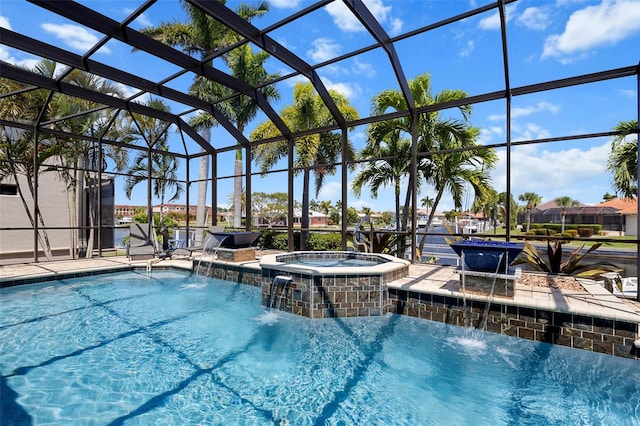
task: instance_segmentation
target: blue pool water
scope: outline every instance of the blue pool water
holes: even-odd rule
[[[369,267],[378,265],[382,262],[375,260],[371,260],[352,258],[346,258],[342,259],[336,258],[296,258],[286,262],[289,264],[296,264],[319,267]]]
[[[127,273],[94,276],[0,290],[0,332],[1,412],[2,424],[65,425],[219,425],[321,424],[325,425],[596,424],[619,425],[640,424],[640,363],[630,360],[469,330],[397,315],[369,318],[315,320],[269,311],[260,305],[260,289],[217,280],[208,280],[173,271],[154,271],[152,275]]]

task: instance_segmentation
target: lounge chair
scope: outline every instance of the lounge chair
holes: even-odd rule
[[[156,257],[157,251],[156,237],[151,224],[145,223],[134,223],[130,225],[130,238],[128,252],[129,260],[141,260],[152,259]]]
[[[172,255],[182,255],[192,257],[194,252],[202,251],[207,243],[208,239],[212,237],[217,233],[224,232],[225,226],[210,226],[207,230],[201,245],[189,247],[182,247],[176,248],[172,251]]]

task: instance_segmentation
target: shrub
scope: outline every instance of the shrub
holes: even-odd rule
[[[288,234],[286,233],[279,232],[274,235],[271,239],[271,247],[267,246],[263,246],[263,247],[277,250],[281,250],[285,251],[288,250]]]
[[[311,233],[307,240],[307,249],[313,251],[327,251],[342,250],[342,238],[340,234],[334,233]]]
[[[556,231],[552,229],[544,228],[539,228],[534,230],[536,236],[537,235],[541,235],[552,236],[556,234]]]
[[[585,243],[568,254],[569,255],[563,258],[562,242],[557,240],[552,244],[548,240],[546,253],[548,258],[546,260],[536,247],[525,241],[525,246],[521,256],[517,258],[513,265],[528,263],[536,269],[543,272],[556,274],[561,273],[577,276],[592,277],[597,277],[607,272],[613,272],[621,270],[618,266],[607,262],[600,262],[592,264],[579,265],[585,257],[599,248],[601,243],[595,244],[582,253]]]
[[[578,235],[583,238],[588,238],[592,237],[594,233],[594,229],[585,227],[581,227],[577,229],[577,231]]]

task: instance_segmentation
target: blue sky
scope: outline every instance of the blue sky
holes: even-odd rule
[[[509,72],[512,88],[637,64],[640,59],[640,0],[568,1],[521,0],[507,7],[507,20]],[[397,43],[395,47],[406,77],[410,79],[425,72],[430,73],[433,93],[446,89],[462,89],[471,96],[504,89],[499,22],[496,9]],[[637,118],[637,78],[625,78],[579,87],[515,97],[512,102],[511,136],[514,141],[608,131],[621,121]],[[566,195],[587,204],[599,203],[604,193],[613,192],[606,162],[610,149],[609,138],[594,139],[514,148],[512,152],[512,193],[516,196],[525,192],[536,192],[546,201]],[[317,64],[355,49],[372,44],[373,40],[339,0],[269,35],[310,64]],[[399,88],[385,52],[374,50],[355,58],[320,68],[318,72],[327,87],[343,93],[358,110],[361,117],[369,116],[370,100],[379,91]],[[0,25],[82,54],[100,40],[99,34],[24,1],[3,0],[0,6]],[[480,1],[456,0],[369,0],[364,2],[392,37],[487,4]],[[92,58],[152,80],[159,80],[179,71],[174,65],[160,62],[141,52],[132,52],[129,46],[112,40]],[[474,105],[471,122],[481,129],[480,142],[484,144],[504,143],[506,135],[506,102],[502,100]],[[132,25],[136,29],[185,18],[177,1],[160,0]],[[263,29],[312,3],[303,0],[270,0],[271,11],[253,24]],[[119,22],[143,3],[137,0],[93,1],[80,1]],[[369,207],[376,211],[391,210],[393,205],[392,187],[382,192],[373,200],[365,187],[359,200],[350,192],[348,203],[356,208]],[[286,192],[286,175],[253,180],[253,191]],[[38,59],[0,44],[0,60],[30,66]],[[335,201],[341,199],[340,180],[338,175],[328,178],[317,199]],[[276,112],[290,103],[293,85],[302,78],[296,77],[277,84],[282,99],[275,105]],[[494,187],[500,192],[506,189],[505,151],[499,150],[500,164],[492,174]],[[218,161],[218,175],[232,175],[233,151],[221,155]],[[230,146],[235,142],[224,130],[213,129],[213,145]],[[219,204],[225,205],[232,190],[231,178],[218,184]],[[141,184],[130,201],[118,193],[116,203],[144,204],[144,188]],[[285,75],[292,70],[273,57],[267,64],[268,71]],[[365,139],[363,126],[349,133],[356,149],[364,147]],[[187,88],[193,76],[186,74],[167,85],[181,89]],[[437,210],[453,209],[451,199],[446,196]],[[248,128],[246,134],[265,117],[261,113]],[[174,113],[188,108],[169,102]],[[301,200],[300,182],[296,181],[296,199]],[[182,143],[175,133],[171,139],[176,147]],[[195,203],[196,189],[194,184],[190,197]],[[433,195],[428,187],[419,196]],[[229,1],[227,5],[234,9],[239,2]],[[193,179],[197,165],[194,161],[191,165]],[[196,149],[193,141],[186,141],[192,150]],[[214,66],[225,69],[220,60]],[[123,183],[118,179],[117,192]],[[444,111],[446,117],[456,113]]]

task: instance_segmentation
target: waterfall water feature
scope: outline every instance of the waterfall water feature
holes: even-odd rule
[[[203,245],[202,252],[198,261],[197,268],[194,270],[199,274],[203,260],[208,261],[208,264],[206,274],[204,274],[205,279],[210,276],[210,272],[213,262],[217,257],[217,253],[222,244],[227,237],[227,236],[220,237],[215,235],[210,235],[205,241]],[[210,258],[206,260],[207,256]]]
[[[277,309],[275,310],[280,310],[282,302],[282,299],[286,298],[286,293],[293,281],[293,277],[289,276],[278,275],[273,278],[270,288],[269,303],[268,307]],[[277,297],[278,289],[280,287],[280,295],[281,296]],[[277,298],[277,302],[275,299]]]
[[[461,265],[463,272],[460,277],[461,284],[462,288],[463,302],[463,323],[465,328],[470,328],[471,326],[470,315],[467,310],[466,294],[466,290],[465,285],[466,278],[464,274],[465,262],[465,254],[463,251],[460,256],[461,256]]]
[[[483,320],[483,325],[479,329],[486,331],[489,312],[491,304],[493,300],[495,288],[495,284],[499,275],[501,266],[503,265],[502,261],[505,255],[507,255],[507,266],[508,264],[508,256],[507,252],[503,252],[499,256],[496,269],[493,274],[493,279],[488,300],[486,304]],[[471,319],[471,312],[467,308],[466,291],[465,280],[466,282],[466,277],[464,273],[465,263],[465,253],[461,252],[461,262],[463,273],[461,276],[461,282],[463,301],[463,319],[464,327],[468,328],[472,328]]]
[[[482,330],[486,331],[489,312],[491,304],[493,300],[494,293],[496,280],[497,280],[501,265],[502,265],[502,261],[507,252],[502,252],[499,257],[498,265],[495,272],[489,296],[489,300],[488,300],[486,305],[485,312],[483,320],[483,325]],[[506,264],[506,268],[505,273],[507,272],[509,263],[507,257]]]

